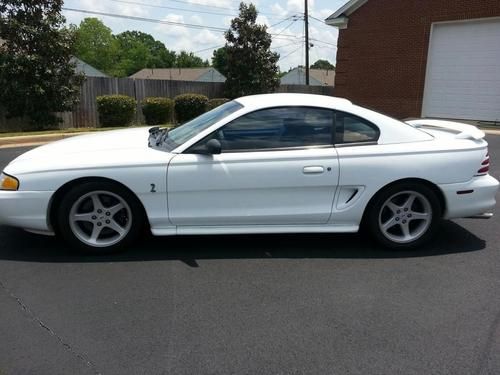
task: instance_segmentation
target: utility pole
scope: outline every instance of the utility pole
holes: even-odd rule
[[[308,0],[305,0],[305,53],[305,70],[306,74],[305,77],[306,81],[306,85],[309,85],[310,81],[309,72],[309,27],[308,17],[309,19],[308,12]]]

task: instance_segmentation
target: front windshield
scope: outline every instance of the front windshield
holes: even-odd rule
[[[231,114],[242,108],[242,105],[235,101],[231,101],[217,107],[210,111],[205,113],[182,125],[175,128],[168,132],[168,140],[176,144],[176,146],[180,145],[209,127]]]

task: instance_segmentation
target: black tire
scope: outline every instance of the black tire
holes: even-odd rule
[[[442,218],[442,208],[439,200],[432,188],[420,183],[401,183],[387,187],[378,193],[368,207],[365,222],[366,227],[375,240],[384,247],[396,250],[406,250],[418,248],[433,238],[440,223]],[[407,211],[403,208],[405,203],[409,203],[409,198],[412,192],[415,199],[412,208]],[[415,219],[415,217],[424,217],[425,212],[430,210],[430,219]],[[396,205],[404,204],[399,211],[390,203],[400,203]],[[412,227],[415,238],[411,240],[412,234]],[[403,229],[405,225],[408,229],[405,233]],[[383,230],[384,224],[390,225]]]
[[[124,187],[109,181],[89,181],[74,187],[63,196],[57,211],[57,217],[56,234],[61,237],[72,247],[84,252],[96,254],[105,254],[122,250],[134,242],[143,232],[147,220],[142,206],[136,196]],[[79,215],[89,215],[98,210],[93,205],[95,195],[99,196],[98,200],[102,205],[101,213],[92,216],[92,220],[74,221],[70,217],[75,217],[75,213]],[[95,241],[96,245],[91,245],[93,230],[99,224],[99,234]],[[79,209],[78,205],[82,206],[86,205],[90,207],[90,211],[81,213],[77,211]],[[119,224],[121,233],[111,228],[107,222],[112,224]],[[119,203],[123,205],[122,209],[114,213],[109,211],[114,207],[119,207]],[[83,237],[89,236],[88,243]]]

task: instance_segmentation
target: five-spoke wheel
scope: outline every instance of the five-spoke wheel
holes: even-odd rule
[[[118,242],[127,235],[131,227],[131,220],[132,214],[129,206],[123,198],[113,193],[105,191],[95,191],[83,195],[73,204],[69,215],[71,231],[84,243],[95,247],[103,247],[110,246]]]
[[[141,206],[137,199],[131,192],[117,184],[105,181],[100,182],[88,182],[73,188],[63,197],[59,208],[57,232],[63,236],[68,242],[86,250],[97,252],[107,252],[123,246],[137,237],[141,230],[145,221],[145,216]]]
[[[381,191],[374,199],[368,213],[368,223],[372,233],[379,242],[386,246],[394,248],[412,248],[420,245],[424,242],[430,239],[440,218],[441,212],[440,204],[435,192],[430,188],[425,185],[419,184],[398,184]]]

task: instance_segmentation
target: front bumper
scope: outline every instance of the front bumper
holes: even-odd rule
[[[51,191],[0,191],[0,224],[12,226],[30,230],[46,232],[50,231],[48,224],[47,216],[50,199],[53,194]]]
[[[499,182],[493,177],[489,175],[475,177],[466,183],[446,184],[438,185],[444,195],[446,202],[446,210],[444,216],[445,219],[449,219],[476,216],[492,210],[496,204],[495,196],[499,188]]]

